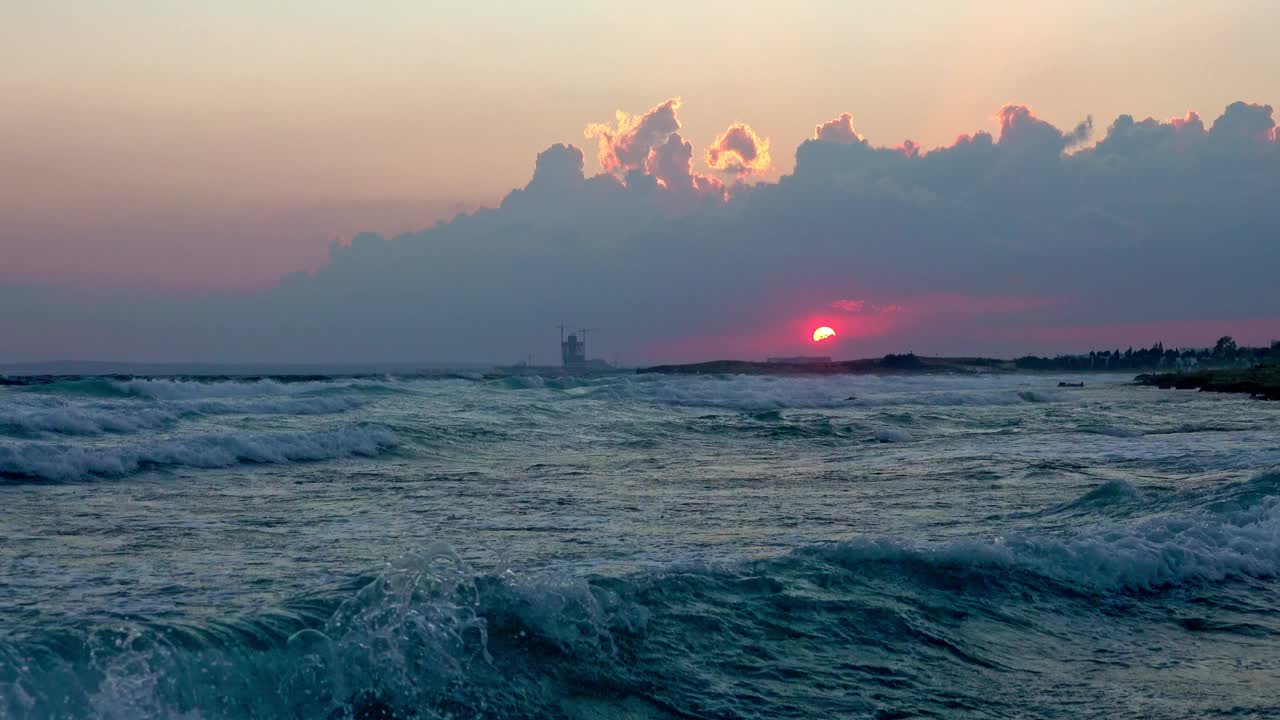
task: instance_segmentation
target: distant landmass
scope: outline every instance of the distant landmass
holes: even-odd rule
[[[1239,347],[1230,336],[1223,336],[1213,348],[1168,350],[1159,343],[1147,349],[1110,350],[1052,357],[1024,356],[1013,360],[976,357],[922,357],[912,353],[887,355],[881,358],[837,361],[824,357],[778,357],[764,362],[724,360],[697,363],[661,365],[637,369],[637,373],[694,374],[818,375],[905,373],[995,373],[1027,371],[1069,372],[1078,373],[1141,370],[1163,370],[1137,375],[1135,383],[1167,389],[1195,389],[1213,392],[1245,393],[1261,399],[1280,400],[1280,340],[1265,347]],[[1078,386],[1073,383],[1059,383],[1063,386]]]
[[[846,374],[896,372],[1008,372],[1020,370],[1074,372],[1113,372],[1135,370],[1161,370],[1174,373],[1213,368],[1243,369],[1280,363],[1280,340],[1265,347],[1241,347],[1229,336],[1222,336],[1213,348],[1185,349],[1166,349],[1160,342],[1146,349],[1104,350],[1081,354],[1044,357],[1029,355],[1013,359],[974,357],[934,357],[918,356],[913,353],[885,355],[881,358],[835,361],[825,357],[777,357],[764,362],[737,360],[724,360],[687,364],[668,364],[637,369],[641,373],[691,374]]]
[[[1140,375],[1134,380],[1139,384],[1158,387],[1162,389],[1195,389],[1208,392],[1243,393],[1265,400],[1280,400],[1280,365],[1261,365],[1251,368],[1221,368],[1190,372],[1147,374]]]
[[[794,358],[775,358],[767,361],[723,360],[686,364],[671,364],[640,368],[637,373],[688,374],[786,374],[809,375],[856,374],[892,372],[983,372],[1016,370],[1014,361],[988,358],[956,358],[924,357],[908,353],[887,355],[881,358],[839,361],[798,357]]]

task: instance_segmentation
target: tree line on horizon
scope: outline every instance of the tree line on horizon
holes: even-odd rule
[[[1169,371],[1209,367],[1248,367],[1280,364],[1280,340],[1272,341],[1269,346],[1239,346],[1231,336],[1222,336],[1212,348],[1196,348],[1166,349],[1160,341],[1148,348],[1093,351],[1086,354],[1066,354],[1049,357],[1027,355],[1014,359],[1015,366],[1020,369],[1044,370],[1091,371],[1165,369]]]

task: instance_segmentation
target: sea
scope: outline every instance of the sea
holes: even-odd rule
[[[795,377],[625,374],[603,376],[79,377],[0,385],[0,718],[564,718],[1280,718],[1280,405],[1242,396],[1132,386],[1130,376],[1012,374]]]

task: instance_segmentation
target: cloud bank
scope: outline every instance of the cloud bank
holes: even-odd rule
[[[1280,139],[1271,106],[1234,102],[1208,126],[1194,111],[1169,121],[1120,115],[1100,133],[1089,118],[1066,130],[1053,126],[1021,104],[997,110],[994,131],[973,130],[946,147],[877,146],[857,133],[850,112],[815,125],[814,136],[795,149],[795,171],[772,182],[754,181],[771,166],[769,142],[744,123],[733,123],[701,156],[681,133],[679,97],[635,115],[619,111],[613,123],[586,126],[604,173],[586,176],[582,148],[556,144],[537,154],[531,180],[493,208],[460,215],[423,232],[387,239],[370,233],[333,247],[329,263],[315,273],[290,276],[271,292],[254,295],[164,299],[76,292],[54,288],[0,287],[0,301],[24,311],[0,316],[5,359],[74,358],[351,361],[515,359],[531,351],[542,363],[555,360],[558,322],[594,327],[592,353],[634,362],[764,356],[808,351],[805,338],[818,323],[836,326],[839,343],[822,349],[847,358],[896,351],[1000,354],[1088,349],[1081,327],[1111,342],[1212,343],[1205,333],[1234,332],[1255,343],[1280,335]]]

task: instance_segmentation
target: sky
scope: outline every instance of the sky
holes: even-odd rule
[[[1242,186],[1274,198],[1274,151],[1225,151],[1225,129],[1212,152],[1178,171],[1203,190],[1199,215],[1164,234],[1175,250],[1150,245],[1164,202],[1175,208],[1177,189],[1150,186],[1185,149],[1170,148],[1118,180],[1115,163],[1094,150],[1118,116],[1167,121],[1197,110],[1208,128],[1232,102],[1276,104],[1280,5],[1268,2],[1077,2],[1072,4],[957,2],[462,3],[302,1],[196,3],[47,1],[6,6],[0,33],[0,295],[27,311],[0,318],[0,359],[220,359],[469,360],[555,353],[536,333],[561,321],[602,324],[600,351],[647,360],[806,350],[789,327],[834,313],[850,328],[833,352],[853,356],[910,345],[933,351],[1043,352],[1099,343],[1210,342],[1223,327],[1259,343],[1280,334],[1280,307],[1258,268],[1276,260],[1267,203],[1223,188]],[[1049,193],[1013,206],[961,197],[966,187],[1014,192],[1027,181],[991,180],[993,164],[965,181],[928,152],[984,130],[1005,146],[1008,105],[1064,136],[1031,185]],[[603,173],[634,194],[627,170],[659,179],[680,168],[682,142],[691,145],[688,178],[696,203],[578,198],[546,191],[538,208],[499,205],[530,182],[538,154],[559,142],[582,149],[584,179]],[[1136,247],[1148,253],[1147,271],[1188,283],[1207,266],[1189,247],[1209,243],[1225,217],[1235,224],[1207,295],[1182,306],[1154,281],[1108,307],[1095,307],[1105,272],[1060,273],[1063,254],[1126,270],[1113,280],[1134,284]],[[832,120],[870,148],[917,148],[917,165],[890,166],[831,150],[852,164],[802,177],[795,151]],[[517,247],[533,256],[526,266],[603,293],[621,287],[612,273],[646,278],[618,308],[563,292],[564,284],[525,283],[537,302],[505,296],[522,270],[494,257]],[[636,117],[677,99],[656,139],[680,138],[664,151],[641,141],[632,161],[600,151]],[[662,265],[673,266],[690,320],[664,328],[637,306],[662,293]],[[791,223],[738,246],[692,247],[683,238],[752,234],[769,223],[741,224],[764,210]],[[970,210],[883,211],[888,184],[897,195],[969,203]],[[453,294],[427,295],[416,285],[391,298],[380,286],[399,270]],[[798,211],[817,198],[885,213],[881,218]],[[1032,206],[1075,219],[1030,227],[1022,211]],[[609,237],[589,251],[556,242],[555,235]],[[250,331],[235,314],[246,311],[279,322]],[[205,323],[183,335],[165,309]],[[388,316],[413,325],[421,342],[405,342]],[[385,308],[434,304],[421,320]],[[442,257],[471,272],[435,278]],[[911,238],[915,254],[896,252],[885,237]],[[366,230],[406,241],[352,242]],[[796,193],[801,181],[825,184],[822,192]],[[1169,237],[1196,226],[1201,239]],[[969,306],[963,323],[943,317]]]

